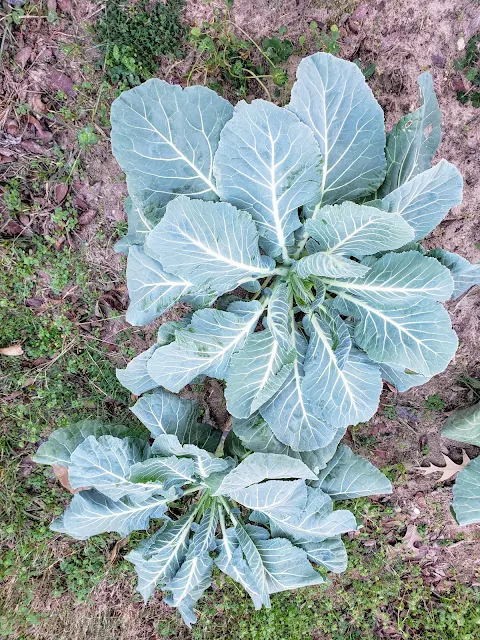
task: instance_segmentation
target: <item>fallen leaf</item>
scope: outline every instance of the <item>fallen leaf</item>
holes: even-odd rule
[[[85,225],[91,222],[96,216],[97,212],[94,210],[90,209],[81,214],[78,219],[78,224],[81,225]]]
[[[73,88],[74,84],[72,80],[65,74],[55,69],[50,69],[50,77],[49,79],[50,87],[56,90],[60,90],[67,94],[68,96],[73,97],[75,96],[75,92]]]
[[[465,450],[462,450],[463,458],[461,464],[457,464],[450,458],[446,455],[442,453],[445,461],[445,466],[441,467],[437,466],[430,462],[428,467],[415,467],[414,470],[424,475],[427,475],[438,472],[442,472],[442,476],[436,481],[439,482],[445,481],[450,479],[467,466],[470,461],[470,459]]]
[[[24,354],[24,352],[21,345],[17,344],[18,345],[12,345],[8,347],[2,348],[0,348],[0,354],[6,356],[19,356]]]
[[[57,3],[60,10],[65,13],[71,13],[72,9],[71,0],[57,0]]]
[[[29,123],[35,127],[38,137],[47,142],[51,141],[53,137],[53,134],[45,129],[43,127],[38,120],[38,119],[31,115],[28,115],[27,119]]]
[[[56,11],[57,9],[57,0],[47,0],[47,9],[50,11]]]
[[[125,538],[118,540],[115,544],[110,554],[109,559],[109,563],[113,565],[117,557],[119,550],[126,546],[128,542],[128,538]]]
[[[57,204],[60,204],[65,198],[68,192],[68,186],[66,183],[60,182],[55,185],[54,190],[54,197]]]
[[[23,69],[28,61],[32,53],[32,47],[26,46],[19,50],[16,54],[14,58],[18,65]]]
[[[414,524],[409,524],[406,531],[405,535],[402,540],[402,545],[412,552],[415,557],[422,555],[419,550],[415,545],[423,541],[421,537],[418,533],[417,526]]]
[[[65,488],[73,494],[77,493],[88,488],[89,487],[81,487],[74,489],[70,485],[68,473],[68,468],[63,466],[57,465],[52,465],[52,469],[55,475],[63,487]]]
[[[44,155],[50,157],[51,155],[51,151],[30,140],[26,140],[21,142],[21,147],[26,151],[35,154]]]

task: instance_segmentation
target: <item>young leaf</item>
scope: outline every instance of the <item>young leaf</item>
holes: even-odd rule
[[[295,264],[295,270],[299,277],[305,279],[312,275],[323,277],[338,278],[343,278],[353,276],[363,277],[368,273],[369,268],[354,261],[350,260],[338,255],[334,255],[322,252],[318,252],[302,258]]]
[[[387,138],[386,152],[387,160],[387,171],[385,179],[377,194],[377,198],[383,198],[390,193],[419,174],[430,169],[431,163],[441,139],[441,115],[433,87],[433,79],[429,73],[423,73],[419,76],[418,83],[420,88],[421,106],[415,111],[402,117],[389,134]]]
[[[360,205],[350,202],[345,202],[340,205],[322,207],[315,219],[308,219],[305,224],[305,230],[318,244],[316,250],[342,256],[359,258],[387,250],[396,249],[406,244],[413,239],[413,231],[407,223],[398,215],[392,215],[375,209],[370,206]]]
[[[454,288],[452,298],[456,299],[471,287],[475,285],[480,285],[480,264],[473,264],[464,258],[456,254],[440,249],[429,251],[427,255],[437,259],[443,265],[449,269],[453,278]]]
[[[223,126],[232,117],[233,109],[228,102],[206,87],[189,87],[185,89],[158,79],[152,79],[139,86],[123,93],[113,102],[111,115],[113,152],[118,162],[127,175],[128,188],[139,208],[148,205],[163,206],[181,193],[208,200],[216,199],[217,192],[213,179],[213,158]]]
[[[299,460],[292,459],[285,455],[253,453],[244,460],[226,476],[219,488],[214,494],[219,496],[228,495],[232,492],[260,483],[268,479],[279,479],[294,478],[315,480],[316,476],[304,463]]]
[[[310,129],[299,121],[294,114],[271,103],[255,99],[251,104],[241,102],[236,106],[233,117],[223,129],[214,164],[214,172],[217,180],[220,197],[249,212],[257,223],[260,235],[268,240],[267,253],[273,256],[282,256],[284,260],[288,258],[288,248],[292,240],[292,234],[300,225],[297,211],[300,206],[319,197],[320,191],[319,169],[321,161],[319,148]]]
[[[384,151],[385,145],[384,120],[382,110],[376,101],[361,72],[357,66],[329,54],[317,53],[302,60],[297,71],[297,80],[293,85],[289,109],[311,128],[319,145],[323,161],[320,171],[322,191],[321,200],[322,205],[356,199],[377,189],[384,179],[386,167]]]
[[[386,195],[379,206],[386,211],[399,214],[414,230],[416,240],[422,239],[439,224],[451,208],[459,204],[462,199],[462,192],[463,180],[457,169],[445,160],[441,160],[435,167],[423,171]]]

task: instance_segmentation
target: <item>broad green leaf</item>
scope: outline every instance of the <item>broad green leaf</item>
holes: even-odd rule
[[[384,121],[383,113],[366,82],[361,70],[349,62],[325,53],[317,53],[302,60],[297,71],[297,81],[293,84],[289,109],[313,130],[323,158],[323,164],[320,171],[322,187],[321,205],[325,205],[348,200],[353,200],[376,190],[384,180],[386,165],[384,152],[385,144]]]
[[[262,558],[257,548],[256,539],[251,536],[251,529],[240,524],[235,525],[235,534],[244,557],[247,566],[250,572],[257,596],[259,602],[269,609],[270,606],[269,587]],[[264,531],[267,538],[269,532]]]
[[[370,304],[382,306],[397,306],[401,304],[408,306],[428,300],[443,301],[451,296],[453,288],[453,282],[448,270],[435,259],[426,257],[416,251],[408,251],[400,253],[393,252],[385,254],[374,263],[367,274],[361,278],[352,278],[338,282],[331,280],[326,281],[326,286],[345,289]]]
[[[70,465],[71,455],[78,446],[90,436],[97,438],[104,435],[110,435],[119,438],[124,438],[128,436],[140,436],[141,432],[132,428],[121,425],[107,424],[97,420],[83,420],[55,431],[50,435],[47,441],[40,446],[36,454],[32,459],[39,464],[59,465],[68,467]]]
[[[225,377],[232,355],[243,346],[247,337],[254,329],[263,311],[263,306],[257,301],[235,302],[228,306],[228,311],[219,311],[215,309],[204,309],[193,314],[190,327],[176,331],[176,340],[168,345],[158,348],[148,363],[148,372],[158,384],[173,392],[177,392],[201,374],[221,379]]]
[[[132,482],[148,486],[150,483],[163,487],[167,490],[172,487],[177,487],[186,484],[194,482],[194,476],[195,470],[193,461],[187,458],[179,458],[173,455],[168,457],[151,458],[145,461],[132,465],[130,477]]]
[[[454,355],[458,344],[457,336],[451,327],[449,315],[441,305],[430,300],[417,301],[413,307],[406,303],[397,306],[387,305],[382,307],[341,292],[335,300],[335,306],[342,314],[355,316],[357,320],[354,332],[356,342],[374,361],[407,368],[426,376],[432,376],[444,370]]]
[[[305,279],[312,275],[324,277],[339,278],[354,276],[364,277],[368,272],[369,268],[354,261],[338,255],[334,255],[323,252],[318,252],[302,258],[294,265],[295,270],[301,278]]]
[[[138,355],[130,361],[125,369],[116,369],[116,375],[119,382],[131,392],[136,395],[140,395],[155,388],[158,384],[149,376],[147,369],[147,362],[158,346],[153,344],[150,348]]]
[[[442,264],[450,270],[453,279],[454,287],[452,298],[456,299],[471,287],[475,285],[480,285],[480,263],[473,264],[464,258],[454,253],[449,252],[442,249],[435,249],[426,254],[435,258]]]
[[[296,543],[303,543],[327,539],[348,531],[356,530],[357,526],[353,515],[350,511],[344,510],[332,511],[332,499],[318,488],[307,487],[307,501],[303,508],[286,512],[281,510],[268,512],[268,516],[271,526],[272,535],[287,537]],[[251,519],[257,520],[257,512],[253,512]]]
[[[229,412],[236,417],[248,417],[272,397],[285,381],[292,369],[294,356],[293,352],[284,353],[269,329],[249,335],[242,349],[232,356],[226,378],[225,398]]]
[[[222,128],[231,117],[233,109],[229,103],[208,88],[197,86],[184,89],[177,85],[170,85],[163,80],[152,79],[133,89],[122,93],[113,103],[111,115],[113,152],[118,162],[127,175],[127,182],[130,194],[134,196],[135,203],[140,208],[150,205],[161,207],[180,194],[184,194],[210,201],[218,196],[213,177],[213,160]]]
[[[428,73],[422,73],[419,77],[418,82],[420,89],[421,106],[417,110],[402,117],[388,135],[386,145],[387,171],[385,179],[377,194],[377,198],[383,198],[390,193],[419,174],[430,169],[432,160],[439,145],[441,138],[440,126],[441,122],[441,114],[434,91],[432,76]]]
[[[219,496],[226,495],[239,490],[264,481],[264,480],[287,479],[293,479],[314,480],[318,477],[302,462],[282,454],[271,454],[253,453],[245,459],[226,476],[215,495]]]
[[[268,303],[267,325],[282,351],[288,352],[292,348],[291,339],[291,319],[292,297],[287,283],[281,282],[275,289]]]
[[[476,446],[480,446],[480,402],[472,406],[456,410],[449,415],[445,422],[442,432],[442,436],[461,442],[468,443]]]
[[[175,435],[162,434],[156,438],[151,448],[152,454],[162,456],[185,456],[193,459],[194,469],[195,475],[205,478],[214,473],[225,471],[231,466],[231,461],[227,459],[214,456],[211,453],[192,444],[181,444]]]
[[[266,576],[267,589],[271,594],[307,586],[322,584],[325,580],[320,574],[316,572],[308,560],[306,552],[289,541],[281,538],[264,540],[256,540],[256,547],[261,558]]]
[[[350,448],[344,445],[340,445],[332,459],[328,463],[326,468],[319,473],[318,480],[318,486],[334,500],[344,500],[373,495],[388,494],[392,492],[392,487],[389,479],[367,460],[353,453]]]
[[[247,450],[260,453],[284,453],[288,455],[289,448],[275,437],[272,430],[263,417],[259,413],[255,413],[247,418],[232,418],[232,430],[236,436],[238,436]],[[268,402],[264,407],[268,406]]]
[[[214,170],[220,197],[249,212],[257,223],[260,235],[266,238],[267,243],[264,247],[269,255],[288,257],[288,246],[292,244],[294,231],[300,227],[297,209],[304,204],[318,199],[320,192],[319,170],[321,163],[320,151],[311,129],[300,122],[294,113],[263,100],[255,100],[250,104],[241,101],[235,108],[233,117],[223,129],[214,164]]]
[[[285,445],[276,438],[267,422],[259,414],[255,414],[246,419],[233,419],[232,424],[232,430],[240,439],[247,450],[262,453],[281,453],[297,459],[301,460],[316,474],[327,465],[328,461],[332,458],[338,445],[344,434],[344,429],[335,430],[333,438],[329,444],[321,448],[311,451],[296,451]]]
[[[480,523],[480,457],[477,457],[464,469],[459,472],[455,483],[453,489],[454,498],[452,504],[457,520],[460,525],[464,525],[476,523]]]
[[[395,386],[398,391],[403,392],[408,390],[413,387],[423,385],[431,379],[431,376],[425,376],[409,370],[404,367],[393,366],[389,364],[383,363],[378,365],[382,378]]]
[[[127,321],[133,325],[141,326],[151,322],[178,301],[188,292],[192,284],[181,277],[167,273],[159,262],[146,255],[142,247],[132,246],[129,252],[127,263],[127,283],[130,299],[130,303],[126,316]]]
[[[382,251],[396,249],[404,245],[413,239],[413,229],[398,215],[392,215],[383,211],[376,210],[370,206],[361,205],[350,202],[345,202],[339,205],[325,206],[320,209],[316,218],[307,220],[305,224],[305,231],[318,243],[316,251],[320,251],[342,256],[352,256],[359,259],[366,255],[370,255]]]
[[[130,480],[131,469],[137,463],[142,463],[150,456],[150,446],[144,441],[131,438],[118,438],[108,435],[101,436],[97,438],[91,435],[76,448],[71,455],[69,471],[69,481],[72,488],[92,487],[113,500],[117,500],[128,495],[137,501],[145,499],[156,493],[161,493],[163,488],[162,482],[158,481],[146,487],[146,483],[153,480]]]
[[[342,337],[338,345],[334,343],[328,324],[317,315],[313,315],[311,319],[312,332],[305,362],[305,374],[301,389],[316,410],[320,419],[342,429],[350,425],[370,419],[377,409],[382,383],[378,368],[363,354],[355,349],[348,349],[350,340],[346,326],[339,318],[334,319]],[[346,352],[347,356],[342,355]]]
[[[256,277],[264,277],[274,274],[274,261],[261,255],[258,244],[258,233],[255,223],[248,213],[240,210],[225,202],[217,203],[206,202],[181,196],[169,203],[165,214],[161,221],[149,235],[144,250],[154,259],[160,261],[166,270],[172,271],[181,279],[191,282],[195,285],[215,292],[219,295],[236,288],[240,284],[248,282]]]
[[[346,570],[348,563],[347,553],[344,545],[339,535],[338,537],[329,538],[321,541],[304,543],[298,546],[305,550],[310,561],[320,565],[335,573],[341,573]]]
[[[117,501],[113,500],[93,489],[74,495],[64,515],[64,526],[68,534],[73,537],[85,538],[107,532],[117,532],[123,537],[128,536],[132,531],[148,529],[151,518],[163,518],[167,508],[167,503],[174,499],[174,493],[167,497],[161,496],[155,496],[141,502],[137,502],[127,497]]]
[[[295,451],[308,451],[315,450],[328,445],[334,437],[336,429],[318,417],[319,412],[315,411],[303,390],[304,368],[304,359],[307,348],[307,342],[301,333],[296,329],[292,332],[291,345],[296,351],[296,357],[293,363],[293,368],[282,388],[265,404],[260,408],[260,412],[277,441],[279,446],[283,444],[288,446]],[[271,438],[267,438],[269,443]]]
[[[256,610],[262,607],[264,595],[260,587],[256,582],[252,571],[248,565],[242,551],[234,529],[230,527],[224,534],[218,545],[219,554],[215,559],[215,563],[219,569],[235,581],[242,585],[252,599]]]
[[[296,513],[305,506],[307,498],[307,490],[304,480],[292,481],[270,480],[260,484],[255,484],[245,488],[230,492],[229,497],[249,509],[253,510],[257,510],[267,515],[272,512],[280,511],[284,515],[290,513]]]
[[[451,208],[459,204],[462,199],[462,189],[463,183],[462,178],[456,167],[442,159],[437,165],[420,173],[386,195],[381,202],[381,208],[387,211],[398,214],[414,229],[416,240],[422,239],[440,223]]]
[[[114,248],[116,252],[127,254],[131,246],[144,244],[148,234],[159,221],[164,213],[164,208],[155,206],[139,207],[129,195],[124,202],[124,209],[127,214],[128,224],[128,233],[116,243]]]
[[[141,542],[139,546],[127,555],[126,559],[133,563],[138,576],[137,589],[146,603],[153,594],[158,583],[164,583],[176,574],[185,558],[188,548],[188,540],[195,513],[191,515],[186,515],[175,521],[169,521],[151,537]]]
[[[162,434],[176,435],[181,444],[193,444],[209,451],[214,451],[219,443],[221,433],[209,425],[201,424],[197,422],[199,415],[199,408],[196,402],[179,397],[162,389],[159,389],[153,393],[144,396],[130,409],[150,431],[153,439]]]

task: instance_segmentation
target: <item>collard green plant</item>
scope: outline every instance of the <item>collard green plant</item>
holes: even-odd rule
[[[456,350],[457,340],[442,302],[480,281],[480,267],[442,249],[426,252],[420,242],[462,198],[462,179],[454,166],[443,160],[431,167],[440,139],[440,114],[430,74],[420,75],[421,107],[401,119],[385,138],[383,114],[357,65],[320,52],[301,61],[286,109],[258,99],[235,107],[204,87],[180,88],[155,79],[121,95],[112,107],[112,139],[115,156],[126,173],[129,191],[129,232],[118,248],[128,252],[127,280],[131,301],[126,318],[134,325],[148,324],[177,302],[187,302],[194,310],[181,323],[162,325],[159,341],[119,373],[122,383],[136,393],[161,386],[174,393],[205,375],[224,380],[228,412],[241,421],[260,415],[277,441],[294,451],[314,451],[330,444],[348,425],[368,420],[375,413],[384,378],[402,391],[425,382],[445,368]]]
[[[37,453],[36,462],[67,467],[71,488],[77,490],[63,516],[52,524],[53,529],[79,539],[113,531],[126,538],[132,531],[149,529],[160,520],[157,530],[126,556],[138,573],[138,589],[146,602],[158,586],[166,592],[166,602],[176,607],[188,625],[196,621],[195,604],[211,583],[213,568],[217,567],[246,589],[256,608],[270,605],[270,594],[294,588],[322,583],[325,579],[312,567],[312,562],[336,573],[346,569],[346,552],[339,534],[358,528],[353,514],[345,509],[333,509],[333,501],[391,491],[390,481],[376,468],[344,446],[316,458],[309,453],[304,460],[281,453],[254,452],[243,459],[216,456],[210,452],[219,446],[220,432],[198,422],[199,409],[195,402],[182,399],[161,389],[140,399],[132,409],[149,430],[148,434],[117,425],[86,421],[55,431]],[[248,440],[244,426],[238,431]]]
[[[458,523],[464,525],[475,523],[480,523],[480,457],[477,457],[458,473],[453,490],[454,498],[452,504]],[[447,418],[441,434],[445,437],[460,442],[480,446],[480,402],[473,406],[456,410]]]

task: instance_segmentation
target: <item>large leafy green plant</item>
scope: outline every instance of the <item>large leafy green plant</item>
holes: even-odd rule
[[[480,523],[480,457],[477,457],[459,472],[453,490],[454,498],[452,504],[457,521],[462,525]],[[443,436],[459,442],[480,446],[480,402],[475,405],[454,411],[447,419],[442,432]]]
[[[185,302],[195,310],[180,322],[161,325],[158,342],[118,374],[122,383],[136,394],[161,386],[174,393],[205,375],[224,380],[227,409],[237,419],[263,418],[273,439],[294,451],[315,451],[339,439],[348,425],[367,420],[375,413],[384,378],[402,391],[425,382],[446,367],[458,344],[442,302],[480,281],[480,267],[442,249],[426,252],[419,243],[461,199],[463,181],[455,167],[444,160],[430,167],[440,140],[440,114],[430,74],[420,75],[421,107],[401,120],[385,138],[383,114],[360,70],[353,64],[321,52],[301,61],[286,109],[258,99],[234,107],[206,87],[180,88],[155,79],[121,95],[112,107],[112,139],[114,154],[127,175],[129,231],[119,248],[128,252],[127,281],[131,300],[126,319],[137,325],[149,323],[177,302]]]
[[[146,601],[159,585],[166,593],[166,602],[177,607],[187,624],[195,623],[194,605],[211,583],[214,565],[242,585],[250,595],[256,608],[270,605],[270,594],[285,590],[324,582],[324,578],[312,566],[312,562],[336,573],[346,569],[347,557],[339,534],[357,529],[355,518],[349,510],[333,510],[333,501],[392,491],[390,483],[380,471],[345,446],[302,459],[274,453],[252,453],[239,462],[244,453],[237,442],[226,442],[236,457],[219,457],[209,451],[219,448],[221,432],[198,422],[199,409],[195,402],[177,397],[162,389],[140,398],[132,409],[151,433],[144,433],[122,426],[86,421],[55,431],[39,449],[35,461],[68,468],[70,486],[76,493],[62,517],[52,524],[52,529],[80,539],[106,532],[116,532],[126,538],[132,531],[149,529],[159,518],[163,523],[152,536],[144,539],[127,557],[134,565],[138,575],[138,589]]]

